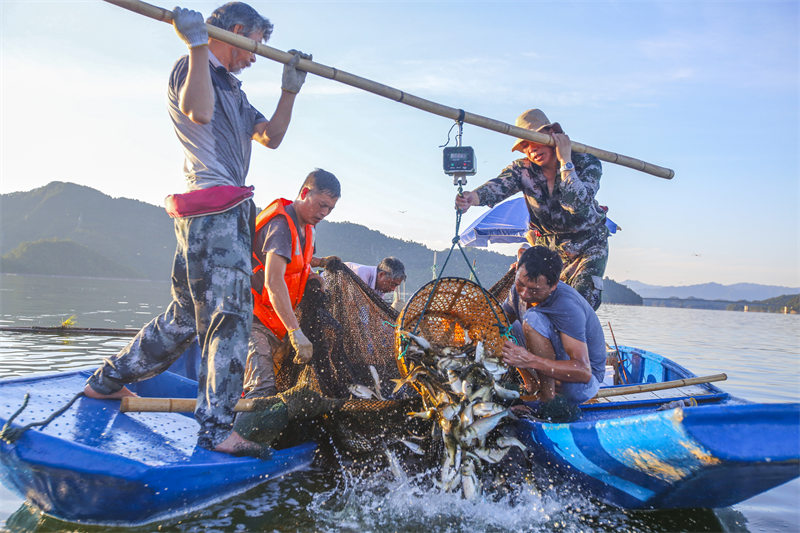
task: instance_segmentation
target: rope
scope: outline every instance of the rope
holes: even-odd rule
[[[452,240],[452,244],[447,256],[437,277],[433,287],[419,316],[411,331],[412,335],[418,332],[419,326],[432,300],[453,251],[457,245],[474,279],[491,310],[496,320],[496,325],[501,332],[504,329],[502,321],[495,310],[491,300],[490,295],[482,285],[472,265],[463,248],[460,244],[460,237],[459,233],[462,214],[460,210],[456,209],[455,235]],[[463,194],[463,187],[459,182],[458,189],[458,195]],[[507,338],[512,338],[510,335],[510,328],[506,328],[508,329],[503,336]],[[403,350],[398,359],[402,358],[406,350]]]
[[[0,432],[0,439],[10,444],[16,442],[29,429],[33,427],[40,426],[43,428],[49,424],[54,419],[62,414],[74,404],[76,400],[84,396],[84,392],[79,392],[63,406],[54,412],[46,419],[42,421],[29,423],[25,426],[18,428],[11,427],[11,424],[15,418],[21,414],[28,404],[30,397],[29,393],[25,394],[22,405],[8,420]]]

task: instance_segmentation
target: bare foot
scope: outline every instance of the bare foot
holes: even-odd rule
[[[268,447],[243,438],[238,432],[232,431],[228,437],[215,447],[213,451],[239,456],[248,456],[257,457],[270,448]]]
[[[124,397],[134,397],[139,396],[133,392],[126,387],[124,387],[118,391],[107,395],[106,394],[102,394],[96,391],[88,384],[84,387],[84,395],[90,398],[99,399],[120,399]]]

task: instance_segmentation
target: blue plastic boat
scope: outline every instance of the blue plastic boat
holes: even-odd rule
[[[694,507],[717,508],[732,505],[797,477],[800,473],[800,404],[754,404],[731,396],[710,383],[685,387],[610,397],[582,405],[583,416],[577,423],[559,424],[519,421],[520,436],[537,458],[546,462],[594,497],[623,508],[640,509],[688,508]],[[668,359],[644,350],[620,347],[622,365],[629,384],[662,382],[695,377],[690,371]],[[662,409],[670,403],[692,398],[697,406]]]
[[[82,398],[41,430],[35,427],[28,430],[14,443],[0,441],[0,478],[3,483],[46,514],[68,521],[98,524],[133,524],[150,522],[208,505],[310,464],[317,448],[311,443],[276,451],[271,459],[238,458],[196,447],[197,424],[191,414],[165,413],[119,413],[119,401]],[[20,407],[25,393],[30,393],[29,404],[12,425],[18,427],[44,419],[82,390],[91,370],[0,380],[0,426]],[[162,397],[196,397],[197,383],[169,371],[130,387],[141,396]]]
[[[800,471],[800,404],[752,404],[732,397],[710,383],[674,389],[612,397],[583,405],[583,418],[576,423],[564,424],[519,421],[519,433],[537,461],[544,462],[597,499],[625,508],[721,507],[731,505],[797,477]],[[316,448],[312,443],[277,451],[270,461],[236,458],[195,447],[197,425],[192,416],[172,413],[119,413],[119,402],[82,398],[44,429],[32,428],[13,444],[0,441],[0,480],[45,513],[64,520],[88,523],[145,523],[205,506],[311,463]],[[30,404],[13,423],[14,428],[46,418],[84,386],[89,370],[0,381],[0,424],[4,424],[19,407],[26,392],[31,394]],[[669,360],[642,350],[620,347],[627,384],[669,381],[694,376],[691,372]],[[196,381],[167,371],[155,378],[132,386],[139,395],[155,397],[195,397]],[[659,410],[665,403],[694,397],[698,406]],[[191,356],[172,368],[191,376],[197,368]]]

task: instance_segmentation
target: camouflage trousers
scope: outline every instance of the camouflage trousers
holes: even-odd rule
[[[551,235],[543,235],[535,238],[535,245],[545,246],[558,253],[564,264],[561,276],[561,280],[576,289],[587,301],[596,312],[602,301],[603,280],[608,258],[608,231],[604,226],[601,233],[580,239],[572,239]]]
[[[249,201],[220,214],[178,219],[174,222],[177,244],[172,273],[172,300],[165,312],[148,323],[119,354],[109,359],[88,379],[88,384],[99,393],[108,394],[119,390],[126,384],[150,378],[166,370],[190,345],[197,337],[201,350],[197,405],[194,413],[199,425],[198,445],[211,449],[228,437],[232,429],[234,416],[233,409],[242,392],[244,368],[253,315],[250,282],[251,235],[250,228],[251,206]]]

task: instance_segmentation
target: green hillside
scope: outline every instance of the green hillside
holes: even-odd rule
[[[51,239],[24,243],[0,258],[0,271],[11,273],[21,273],[45,275],[77,275],[89,277],[103,277],[136,278],[136,272],[129,268],[105,257],[84,246],[71,241]]]
[[[160,280],[169,280],[175,245],[173,225],[163,208],[135,200],[111,197],[92,188],[64,182],[54,182],[30,191],[0,195],[0,254],[2,261],[0,268],[3,272]],[[355,223],[322,221],[317,228],[317,256],[336,255],[347,261],[374,265],[386,256],[396,256],[405,263],[408,276],[406,288],[411,293],[433,278],[434,251],[418,243],[390,237]],[[480,249],[467,248],[466,252],[482,285],[489,287],[505,274],[514,258]],[[635,293],[624,287],[620,290],[613,281],[608,280],[605,301],[612,303],[637,303]],[[456,247],[445,270],[445,275],[466,277],[471,275],[462,255]],[[439,272],[445,261],[448,250],[439,250],[435,257]]]
[[[643,300],[641,296],[625,285],[616,282],[606,277],[603,281],[603,292],[602,297],[604,302],[632,305],[643,305]]]

